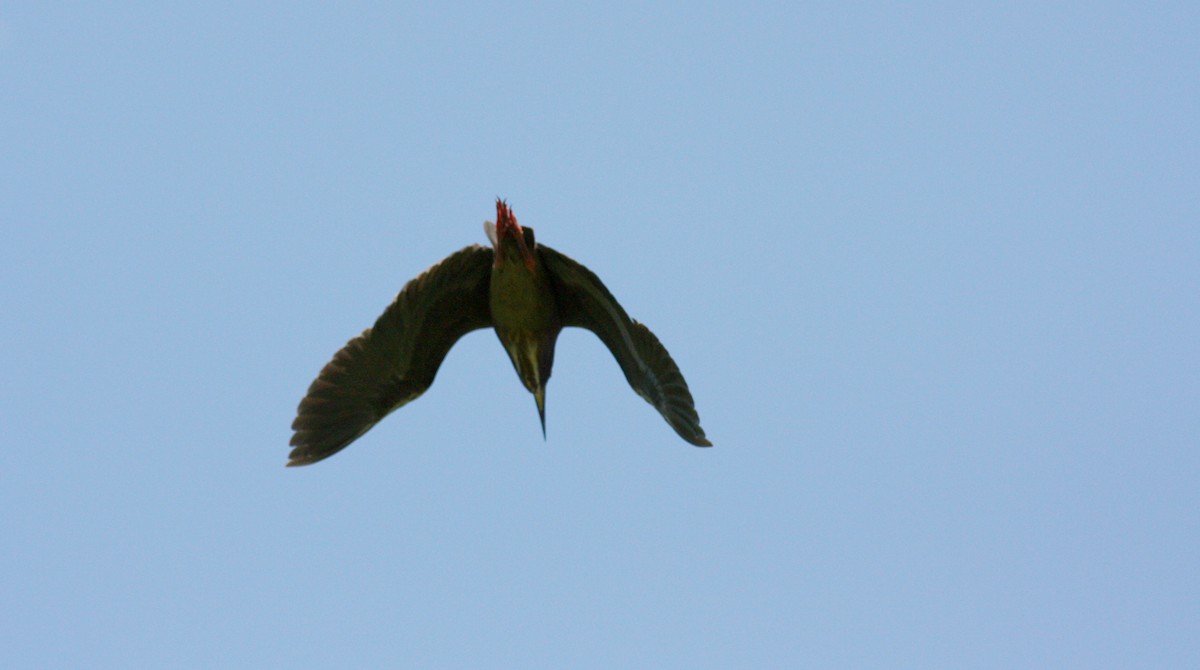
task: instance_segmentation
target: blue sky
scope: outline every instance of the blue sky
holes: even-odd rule
[[[1200,665],[1200,494],[1200,350],[1200,57],[1200,13],[1192,3],[942,3],[455,5],[434,9],[372,4],[119,3],[107,6],[12,2],[0,7],[0,305],[5,384],[1,385],[0,645],[13,667],[1186,667]],[[548,394],[548,437],[493,333],[470,334],[451,351],[432,389],[328,462],[285,470],[290,420],[313,375],[346,340],[368,327],[406,281],[458,248],[480,242],[497,195],[546,243],[586,264],[667,345],[688,379],[713,450],[689,447],[630,388],[601,342],[585,331],[564,332]]]

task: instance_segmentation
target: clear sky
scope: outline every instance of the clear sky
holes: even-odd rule
[[[7,667],[1147,668],[1200,667],[1200,41],[1196,3],[568,3],[510,4],[96,3],[7,2],[0,6],[0,449],[0,647]],[[407,280],[455,250],[479,242],[498,195],[548,244],[594,269],[631,314],[656,331],[685,373],[714,449],[689,447],[629,388],[607,350],[587,331],[564,332],[548,393],[548,435],[492,332],[472,333],[451,351],[432,389],[327,462],[285,470],[291,419],[308,384],[337,348],[371,324]]]

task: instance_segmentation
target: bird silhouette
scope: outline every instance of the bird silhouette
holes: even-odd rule
[[[596,275],[572,259],[535,241],[533,228],[520,226],[505,201],[496,199],[497,222],[484,222],[485,230],[495,249],[475,244],[452,254],[408,283],[370,329],[349,341],[318,374],[300,403],[294,422],[288,467],[318,462],[345,448],[391,412],[419,397],[432,383],[443,360],[456,341],[470,331],[492,326],[526,389],[533,394],[545,436],[545,389],[551,373],[556,340],[563,327],[582,327],[595,333],[612,353],[634,391],[657,409],[679,436],[695,446],[711,446],[700,424],[691,394],[679,368],[658,339],[646,326],[630,318]]]

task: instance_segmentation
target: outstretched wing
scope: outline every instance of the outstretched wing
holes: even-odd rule
[[[324,459],[347,446],[392,411],[420,396],[432,383],[444,357],[457,340],[470,331],[491,325],[489,302],[489,287],[493,250],[475,245],[459,250],[408,283],[370,329],[348,342],[321,371],[300,403],[294,423],[289,466],[305,465]]]
[[[550,275],[555,282],[560,314],[564,326],[583,327],[596,333],[615,357],[632,388],[658,411],[682,438],[695,446],[711,446],[700,425],[694,402],[679,368],[653,333],[644,325],[630,318],[594,273],[568,257],[543,245],[538,245],[538,251]]]

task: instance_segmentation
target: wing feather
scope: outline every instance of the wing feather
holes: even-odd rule
[[[669,424],[683,439],[696,446],[712,446],[701,427],[691,394],[678,366],[658,339],[646,326],[630,318],[596,275],[585,267],[566,256],[544,245],[539,245],[538,250],[555,285],[562,325],[586,328],[595,333],[613,354],[634,391],[658,410]]]
[[[371,328],[349,341],[318,374],[300,403],[293,427],[288,466],[306,465],[324,459],[349,445],[392,411],[420,396],[432,383],[445,356],[457,340],[470,331],[491,325],[489,302],[489,285],[493,251],[475,244],[453,254],[409,282]]]

